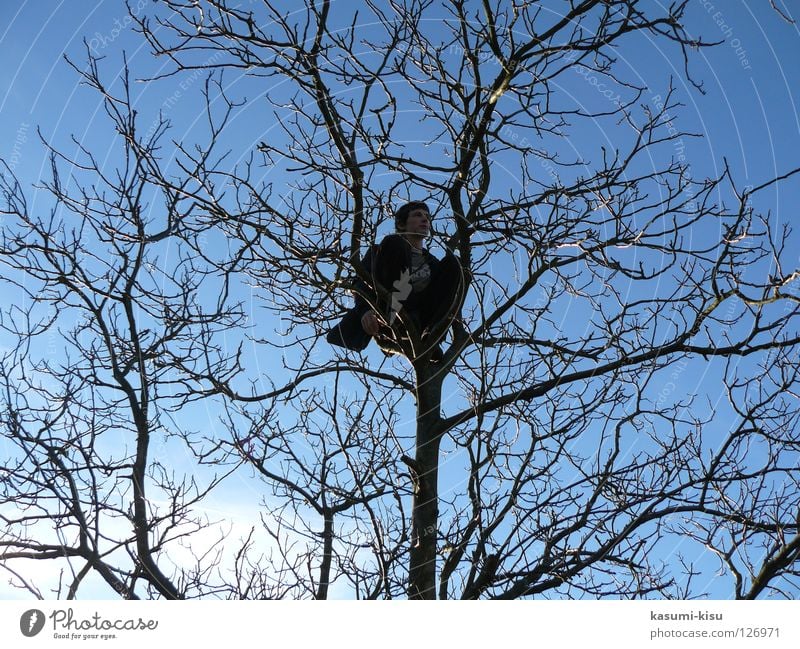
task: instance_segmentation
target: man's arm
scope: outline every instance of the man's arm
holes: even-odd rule
[[[371,335],[375,335],[378,331],[377,320],[368,300],[376,300],[377,297],[375,289],[358,276],[354,282],[353,291],[355,299],[355,305],[354,309],[365,332]],[[374,282],[374,273],[373,268],[374,264],[375,254],[379,246],[376,244],[370,247],[361,261],[362,265],[373,278]],[[374,319],[376,326],[374,327],[370,324]]]

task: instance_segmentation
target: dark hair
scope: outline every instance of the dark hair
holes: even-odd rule
[[[404,231],[408,216],[413,210],[420,209],[424,209],[430,213],[430,210],[425,202],[419,201],[412,201],[403,205],[396,211],[394,219],[395,221],[395,227],[396,231]]]

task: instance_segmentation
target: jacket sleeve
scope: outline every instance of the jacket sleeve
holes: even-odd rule
[[[364,331],[361,322],[361,318],[370,308],[369,302],[365,299],[364,295],[373,295],[373,288],[357,276],[353,283],[353,292],[355,304],[335,326],[328,331],[326,339],[330,344],[361,352],[367,346],[372,336]],[[376,247],[372,245],[361,262],[368,273],[372,274],[373,259]]]
[[[359,277],[357,275],[353,282],[353,294],[355,302],[354,310],[358,310],[360,316],[370,310],[370,306],[368,300],[363,296],[368,295],[371,299],[375,300],[375,289]],[[378,246],[373,244],[360,262],[368,274],[372,275],[375,253]]]

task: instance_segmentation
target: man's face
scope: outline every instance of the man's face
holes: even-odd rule
[[[429,235],[431,218],[429,212],[424,208],[416,208],[409,213],[405,227],[405,232],[409,234],[418,234],[426,236]]]

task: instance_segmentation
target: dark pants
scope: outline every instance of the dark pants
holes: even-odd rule
[[[403,307],[399,316],[401,320],[410,316],[420,335],[427,328],[433,327],[448,316],[452,315],[459,305],[464,287],[464,282],[459,261],[452,253],[448,252],[442,260],[432,264],[430,280],[425,289],[419,292],[412,292],[402,303]],[[408,243],[395,239],[382,245],[375,259],[374,278],[391,293],[395,282],[400,278],[402,271],[408,267]]]

